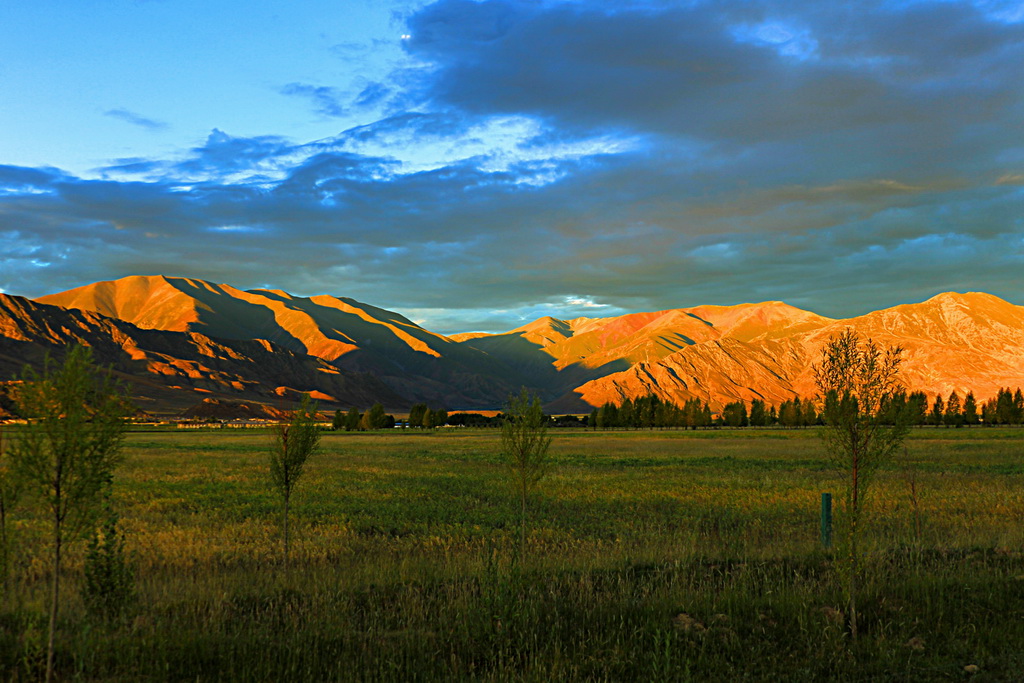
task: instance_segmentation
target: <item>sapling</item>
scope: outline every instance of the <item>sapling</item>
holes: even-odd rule
[[[50,521],[52,545],[52,576],[47,651],[46,682],[54,677],[54,642],[58,613],[63,554],[67,545],[78,539],[93,518],[103,490],[122,458],[120,451],[128,402],[122,389],[107,372],[96,371],[89,348],[74,346],[68,351],[60,367],[48,356],[41,375],[27,367],[18,390],[18,409],[28,420],[10,446],[10,456],[14,469],[26,486],[36,489]]]
[[[538,398],[532,395],[524,388],[518,396],[510,396],[504,414],[501,431],[501,446],[510,480],[520,499],[520,532],[519,555],[521,562],[525,559],[527,517],[527,500],[530,493],[551,468],[549,452],[551,437],[547,436],[547,421]]]
[[[882,348],[870,339],[863,342],[851,327],[830,338],[822,349],[820,363],[814,366],[814,376],[823,404],[824,429],[822,433],[829,455],[842,478],[845,501],[844,543],[848,562],[847,584],[851,639],[857,639],[857,592],[861,570],[859,542],[864,520],[864,502],[874,476],[882,465],[890,460],[902,443],[909,429],[904,411],[894,417],[885,415],[883,409],[895,394],[904,389],[898,379],[903,350],[899,347]]]
[[[271,482],[281,495],[283,504],[283,549],[285,570],[288,571],[290,546],[289,539],[289,521],[290,503],[293,492],[304,471],[305,466],[309,458],[319,446],[320,433],[315,421],[316,406],[311,403],[308,395],[304,395],[299,407],[289,421],[276,424],[271,430],[269,461]]]

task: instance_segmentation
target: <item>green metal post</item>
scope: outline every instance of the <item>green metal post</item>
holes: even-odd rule
[[[821,540],[824,548],[828,549],[832,547],[832,494],[827,492],[821,494]]]

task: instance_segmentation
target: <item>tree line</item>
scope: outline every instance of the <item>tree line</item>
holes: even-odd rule
[[[809,398],[797,396],[776,406],[754,398],[749,404],[742,400],[726,403],[718,414],[712,413],[708,403],[695,398],[687,400],[682,406],[650,394],[636,399],[625,399],[620,403],[607,402],[584,419],[586,425],[598,429],[628,429],[734,427],[758,427],[779,426],[793,428],[823,425],[824,419],[816,402]],[[1024,425],[1024,394],[1019,387],[1014,391],[1008,387],[999,389],[997,396],[979,403],[971,390],[962,399],[955,389],[945,399],[940,393],[930,403],[924,391],[898,391],[887,397],[878,410],[882,424],[903,423],[914,426],[931,426],[960,427],[982,425]]]
[[[332,429],[336,431],[369,431],[394,428],[400,423],[392,414],[386,414],[382,404],[376,403],[363,414],[354,406],[344,413],[341,409],[335,411],[332,421]],[[404,426],[414,428],[426,428],[433,429],[449,423],[449,417],[447,411],[442,408],[430,408],[424,403],[419,403],[412,406],[408,419],[404,422]]]
[[[712,413],[707,402],[702,403],[699,399],[689,399],[681,406],[650,394],[636,399],[625,398],[620,405],[608,402],[592,412],[588,421],[589,426],[600,429],[624,428],[628,429],[679,428],[689,428],[708,427],[713,425]]]

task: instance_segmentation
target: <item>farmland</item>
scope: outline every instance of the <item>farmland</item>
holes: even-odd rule
[[[818,517],[821,492],[840,492],[816,429],[618,432],[557,431],[551,448],[555,465],[530,502],[527,554],[517,563],[517,500],[507,481],[496,431],[482,430],[367,434],[326,432],[293,501],[292,570],[281,565],[279,501],[267,482],[267,436],[255,431],[130,432],[114,492],[136,572],[136,599],[124,618],[108,624],[88,615],[80,595],[84,543],[72,553],[58,641],[58,670],[62,677],[90,680],[767,680],[965,680],[1009,680],[1024,666],[1024,429],[914,429],[903,455],[881,472],[872,490],[859,640],[851,642],[845,630],[839,556],[821,548]],[[47,564],[45,527],[23,503],[13,521],[16,561],[0,620],[0,671],[4,679],[35,680],[45,660]]]

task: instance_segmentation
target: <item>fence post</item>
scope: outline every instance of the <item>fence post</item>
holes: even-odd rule
[[[829,549],[832,547],[832,493],[821,493],[821,516],[820,525],[821,541],[824,548]]]

